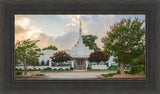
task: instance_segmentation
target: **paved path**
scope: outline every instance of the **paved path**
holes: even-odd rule
[[[68,78],[72,79],[75,78],[97,78],[98,75],[110,73],[117,72],[115,71],[109,71],[95,72],[85,72],[81,71],[83,72],[79,71],[73,72],[75,71],[71,72],[57,72],[53,73],[55,72],[49,73],[44,73],[48,76],[50,76],[47,78],[65,78],[63,79]]]
[[[91,80],[100,79],[96,76],[103,74],[111,73],[115,73],[117,71],[76,71],[62,72],[45,72],[36,71],[32,72],[28,72],[28,74],[32,75],[33,74],[40,74],[38,73],[43,74],[44,74],[49,77],[15,77],[16,80],[62,80],[69,79],[69,80],[76,79],[74,80],[83,79]]]

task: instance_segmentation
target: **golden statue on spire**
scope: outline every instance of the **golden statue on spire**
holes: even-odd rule
[[[82,23],[80,20],[80,28]]]

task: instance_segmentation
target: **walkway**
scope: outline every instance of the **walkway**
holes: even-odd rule
[[[68,79],[69,78],[70,79],[85,78],[97,78],[98,75],[110,73],[117,72],[115,71],[97,71],[99,72],[95,71],[88,71],[90,72],[86,71],[75,71],[71,72],[58,72],[46,73],[44,73],[50,77],[47,78],[65,78],[63,79],[67,78]]]
[[[21,76],[23,77],[16,76],[15,79],[16,80],[66,80],[64,79],[73,80],[71,79],[75,80],[73,79],[78,80],[78,79],[82,80],[80,79],[95,80],[100,78],[96,77],[102,74],[113,73],[117,72],[115,71],[76,71],[60,72],[45,72],[35,71],[31,71],[33,72],[29,72],[27,73],[31,75],[34,74],[44,74],[48,77],[27,77],[23,76],[25,77]]]

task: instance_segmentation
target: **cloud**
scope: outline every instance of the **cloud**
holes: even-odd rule
[[[109,27],[122,18],[124,18],[124,15],[116,16],[118,15],[49,15],[51,16],[43,15],[39,16],[35,15],[28,16],[22,15],[20,16],[15,17],[15,40],[23,40],[29,38],[40,40],[39,44],[37,45],[41,48],[45,47],[49,45],[54,45],[58,47],[60,49],[71,49],[71,47],[75,45],[78,39],[79,33],[79,28],[80,26],[79,21],[83,22],[82,23],[82,35],[93,34],[91,35],[95,35],[99,38],[96,41],[98,47],[102,48],[103,44],[100,39],[106,35],[106,31],[110,30],[110,28]],[[131,17],[127,15],[126,15],[125,17]]]
[[[18,40],[24,40],[30,38],[35,40],[39,40],[41,41],[36,44],[41,48],[42,48],[46,47],[50,45],[54,45],[54,37],[46,34],[42,31],[41,32],[41,28],[37,26],[32,25],[29,18],[25,17],[15,17],[15,42]]]
[[[106,31],[110,29],[109,27],[114,23],[114,15],[91,15],[93,16],[89,15],[91,16],[79,15],[73,15],[75,16],[70,16],[71,20],[72,18],[72,22],[68,23],[70,24],[67,24],[65,29],[63,33],[64,35],[65,33],[65,38],[67,34],[69,36],[67,33],[72,32],[78,32],[79,30],[79,21],[82,21],[82,34],[85,35],[90,34],[95,35],[99,38],[96,41],[97,45],[101,48],[102,48],[103,44],[101,41],[101,38],[105,36],[106,32]],[[63,35],[60,37],[62,37],[63,40]]]
[[[91,35],[95,35],[99,38],[96,41],[97,45],[101,48],[103,44],[101,43],[101,39],[105,34],[107,30],[108,30],[110,25],[113,24],[113,20],[114,16],[112,15],[88,15],[90,16],[82,15],[68,15],[67,17],[66,15],[65,19],[69,19],[72,20],[67,23],[65,23],[66,25],[64,30],[60,32],[64,32],[59,36],[55,37],[52,35],[48,35],[50,34],[46,33],[43,31],[42,30],[40,26],[37,26],[32,23],[30,19],[24,16],[25,17],[15,17],[15,40],[23,40],[28,38],[37,39],[35,40],[40,40],[39,44],[38,42],[37,45],[41,48],[43,48],[49,45],[54,45],[58,47],[60,49],[71,49],[76,43],[78,39],[79,33],[79,28],[80,26],[79,21],[83,22],[82,23],[82,35],[93,34]],[[59,16],[62,17],[64,18],[65,17],[63,16]],[[34,20],[33,18],[32,20]]]
[[[79,23],[80,21],[85,22],[89,21],[89,18],[87,16],[83,15],[74,15],[72,16],[71,17],[72,21],[76,23]]]
[[[105,36],[106,32],[106,31],[110,30],[110,26],[114,23],[114,16],[112,15],[95,15],[91,17],[89,22],[87,24],[85,29],[88,31],[88,34],[96,35],[98,38],[96,41],[96,42],[98,46],[98,47],[102,48],[103,44],[101,41],[101,38]]]
[[[15,41],[19,40],[23,40],[29,37],[28,34],[28,33],[32,31],[33,30],[29,27],[30,25],[30,20],[28,18],[24,17],[15,17]]]
[[[41,48],[44,48],[50,45],[54,45],[55,44],[54,39],[54,37],[52,36],[50,36],[44,33],[39,33],[38,38],[36,39],[40,40],[40,42],[36,44]]]
[[[63,48],[63,50],[66,49],[71,49],[76,43],[78,39],[78,32],[70,32],[63,34],[63,35],[56,38],[55,39],[55,43],[58,47],[58,48],[62,50]]]

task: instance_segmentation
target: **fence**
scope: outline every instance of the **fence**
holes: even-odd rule
[[[37,69],[37,70],[41,69],[41,70],[50,66],[34,66],[36,67],[31,66],[27,66],[27,69],[30,70]],[[50,68],[59,70],[57,69],[61,68],[64,69],[68,68],[69,70],[70,66],[64,66],[66,67],[62,66],[57,66],[55,67],[50,67]],[[14,68],[19,69],[24,69],[23,66],[17,66]]]
[[[108,68],[107,67],[106,65],[93,65],[92,64],[91,69],[100,69],[104,70]]]

